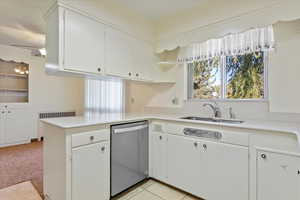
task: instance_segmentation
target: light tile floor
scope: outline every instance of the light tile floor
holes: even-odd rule
[[[202,200],[195,197],[189,195],[181,191],[175,189],[166,185],[151,179],[143,183],[116,197],[112,199],[115,200]]]
[[[42,199],[39,194],[34,187],[30,181],[26,182],[25,182],[14,185],[0,190],[0,199],[3,200],[42,200]]]

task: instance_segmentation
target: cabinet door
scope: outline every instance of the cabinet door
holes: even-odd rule
[[[66,69],[78,71],[96,73],[100,73],[104,71],[104,40],[105,30],[104,25],[92,19],[82,15],[76,13],[71,11],[65,10],[64,23],[65,27],[64,30],[64,68]]]
[[[151,142],[150,146],[151,150],[151,170],[152,176],[158,180],[160,180],[166,182],[167,178],[167,136],[166,134],[156,133],[152,133],[150,142]]]
[[[244,200],[248,199],[248,187],[249,183],[248,172],[248,148],[243,147],[234,145],[211,142],[205,141],[201,141],[201,167],[203,173],[201,175],[201,181],[205,182],[204,186],[203,184],[204,197],[210,200],[230,199],[233,200]]]
[[[34,129],[32,121],[32,118],[29,113],[26,109],[12,109],[12,108],[6,111],[5,125],[5,129],[4,134],[5,138],[4,140],[6,144],[11,144],[20,142],[25,141],[29,141],[31,136]]]
[[[197,194],[197,190],[201,189],[204,182],[206,181],[200,178],[201,169],[200,160],[200,152],[198,143],[195,139],[182,137],[183,136],[168,135],[168,156],[167,154],[168,160],[167,164],[168,168],[168,183],[195,195],[197,195],[200,197],[204,197]]]
[[[155,62],[154,53],[153,49],[151,45],[143,41],[135,39],[132,47],[134,58],[134,63],[133,68],[134,74],[134,79],[149,81],[152,81],[154,77],[154,66]]]
[[[4,141],[5,137],[4,139],[5,124],[6,112],[4,110],[0,110],[0,145],[3,144],[4,144]]]
[[[93,144],[80,147],[76,148],[72,150],[72,200],[78,200],[95,199],[108,200],[110,197],[109,191],[110,185],[110,160],[109,151],[110,147],[108,142],[100,142],[102,143]]]
[[[294,200],[299,200],[300,198],[300,157],[292,156],[276,153],[260,151],[257,155],[257,200],[287,200],[285,199]]]
[[[106,40],[106,60],[105,60],[107,68],[106,69],[107,74],[117,76],[128,78],[132,78],[134,74],[133,69],[133,53],[132,48],[134,41],[134,39],[128,35],[122,32],[115,30],[111,28],[107,28],[105,40]]]

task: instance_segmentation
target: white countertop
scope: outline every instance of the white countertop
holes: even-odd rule
[[[115,124],[134,121],[147,120],[155,119],[160,120],[164,120],[181,122],[185,122],[199,124],[205,124],[218,125],[224,127],[232,127],[259,130],[273,131],[280,132],[289,133],[297,135],[299,143],[300,145],[300,125],[296,123],[289,123],[274,121],[263,121],[247,120],[243,123],[239,124],[223,123],[191,120],[179,119],[184,115],[175,115],[170,114],[166,115],[160,114],[128,114],[125,113],[121,114],[101,114],[96,116],[88,117],[82,116],[74,117],[52,118],[47,119],[43,119],[40,121],[62,128],[75,128],[87,126],[98,125],[111,124]]]

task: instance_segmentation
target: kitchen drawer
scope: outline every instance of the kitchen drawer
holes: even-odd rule
[[[110,139],[110,133],[109,129],[102,129],[104,130],[99,130],[95,131],[85,132],[73,135],[72,136],[72,147],[76,147],[89,144],[95,143],[101,141],[106,141]]]

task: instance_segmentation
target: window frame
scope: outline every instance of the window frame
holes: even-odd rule
[[[206,102],[211,101],[216,102],[268,102],[269,100],[268,76],[268,72],[270,60],[270,53],[266,51],[265,53],[264,51],[264,98],[258,99],[232,99],[226,98],[226,74],[225,69],[226,65],[225,60],[226,62],[226,57],[224,56],[221,57],[221,87],[221,96],[220,98],[208,99],[201,99],[193,98],[192,96],[192,92],[193,88],[191,80],[192,77],[191,72],[189,69],[189,64],[193,63],[192,61],[184,64],[185,72],[185,90],[186,88],[185,95],[185,100],[191,102]]]

